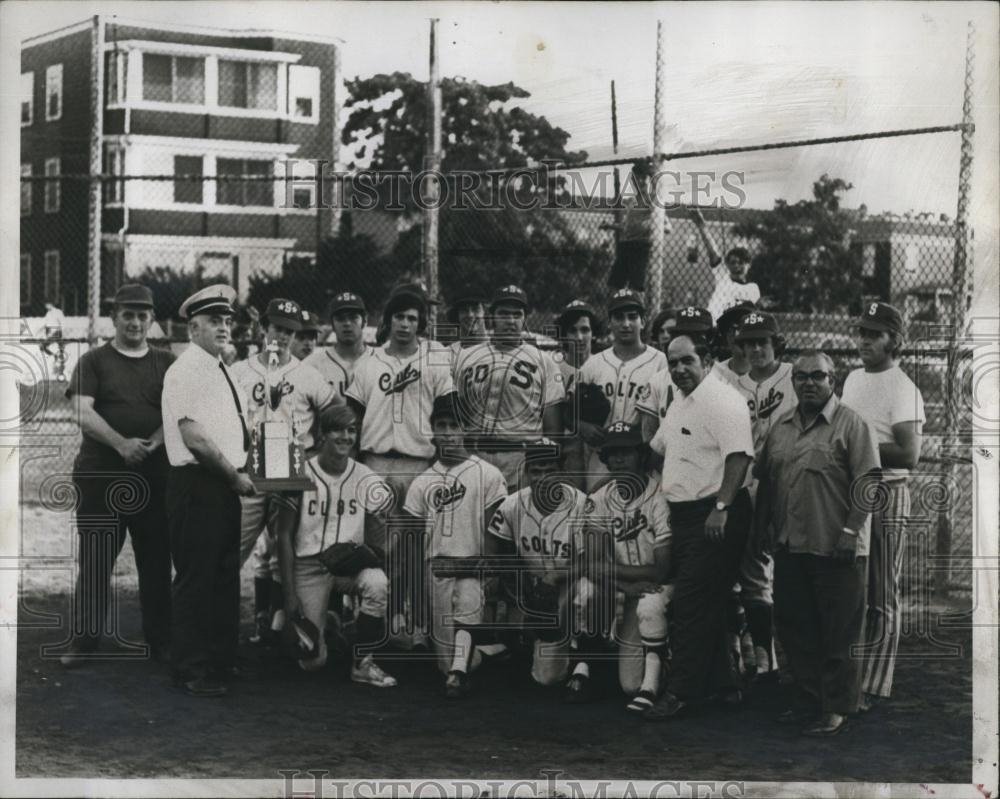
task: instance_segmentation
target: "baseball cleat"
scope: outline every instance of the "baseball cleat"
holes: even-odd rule
[[[395,687],[397,683],[396,679],[384,672],[374,661],[372,656],[368,655],[352,667],[351,674],[351,680],[358,683],[368,684],[380,688]]]
[[[471,682],[466,672],[455,670],[451,670],[448,675],[445,684],[445,694],[448,699],[460,699],[468,696],[471,691]]]
[[[680,699],[673,694],[667,691],[661,697],[651,708],[642,715],[644,720],[654,722],[663,721],[683,716],[689,707],[688,703]]]
[[[656,696],[654,692],[647,690],[641,690],[632,699],[626,707],[628,711],[640,714],[644,713],[654,706],[656,700]]]

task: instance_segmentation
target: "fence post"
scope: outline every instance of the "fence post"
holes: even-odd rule
[[[947,371],[949,378],[946,382],[945,444],[942,453],[949,461],[947,469],[950,485],[956,485],[955,477],[956,467],[954,460],[960,441],[958,427],[960,423],[959,408],[963,393],[960,381],[961,354],[960,349],[965,326],[968,267],[970,252],[970,236],[968,228],[968,199],[970,190],[973,153],[972,141],[974,132],[973,115],[974,42],[975,30],[972,20],[968,20],[959,173],[958,197],[955,228],[955,243],[952,282],[953,290]],[[936,573],[941,576],[941,593],[948,593],[951,577],[951,561],[953,534],[951,514],[954,509],[948,504],[939,512],[935,552],[940,565]]]
[[[91,121],[89,158],[88,241],[87,304],[88,326],[88,341],[91,346],[97,344],[97,321],[100,314],[102,185],[102,153],[104,78],[103,27],[101,17],[95,14],[92,29],[91,82]]]
[[[655,315],[661,306],[663,299],[663,278],[666,250],[665,229],[666,209],[657,196],[660,175],[666,168],[666,161],[662,158],[665,147],[666,121],[665,99],[666,81],[665,46],[665,32],[662,20],[658,20],[657,29],[652,174],[650,175],[648,195],[650,203],[650,251],[647,265],[646,294],[646,305],[650,315]]]
[[[423,210],[423,268],[430,299],[438,299],[439,285],[439,256],[438,243],[440,194],[439,177],[441,162],[441,107],[442,103],[438,56],[437,19],[430,19],[427,138],[424,169],[429,173],[426,193],[422,195],[425,206]],[[432,326],[436,321],[436,304],[432,302],[428,310],[429,322]]]
[[[333,128],[331,144],[331,165],[334,175],[331,187],[332,191],[332,197],[329,201],[331,206],[330,235],[334,237],[339,235],[343,208],[342,210],[343,187],[339,174],[341,166],[341,121],[344,90],[342,74],[340,45],[336,45],[333,50],[332,113],[333,117]],[[321,180],[320,170],[317,170],[317,181]],[[316,212],[320,215],[321,209],[317,207]],[[317,249],[321,243],[317,240]]]

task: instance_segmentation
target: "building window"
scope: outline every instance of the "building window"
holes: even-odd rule
[[[312,162],[291,159],[284,162],[285,174],[285,181],[282,207],[289,207],[299,209],[310,209],[316,206],[316,164]]]
[[[47,213],[57,213],[60,209],[61,194],[60,185],[61,182],[57,179],[51,179],[60,175],[61,170],[60,157],[46,159],[44,167],[46,179],[44,186],[44,211]]]
[[[205,94],[205,58],[177,57],[157,54],[143,53],[143,100],[173,103],[204,104]]]
[[[251,109],[277,110],[277,82],[278,68],[276,64],[235,61],[220,59],[218,63],[218,102],[220,106]]]
[[[20,81],[21,105],[21,127],[29,126],[33,123],[34,72],[21,73]]]
[[[56,64],[46,68],[46,105],[45,112],[46,120],[51,121],[60,119],[62,115],[63,95],[63,64]]]
[[[173,194],[174,203],[190,203],[201,204],[203,200],[203,180],[187,180],[179,179],[174,181]],[[174,175],[194,175],[201,176],[203,172],[202,164],[203,160],[201,156],[174,156]]]
[[[217,187],[217,204],[239,206],[273,206],[273,183],[268,180],[246,180],[250,178],[273,177],[272,161],[262,160],[235,159],[217,158],[217,174],[221,177],[239,177],[244,179],[219,180]]]
[[[32,301],[31,290],[32,283],[31,266],[31,253],[20,253],[20,305],[30,305]]]
[[[20,184],[20,215],[23,217],[30,216],[32,209],[32,182],[29,180],[22,180]],[[30,164],[21,164],[21,178],[30,178],[32,175],[32,165]]]
[[[59,306],[60,276],[60,252],[57,250],[49,250],[44,252],[44,300]]]
[[[320,80],[320,70],[316,67],[290,65],[288,73],[289,90],[288,95],[288,113],[291,118],[306,121],[314,121],[318,118],[319,110]]]
[[[124,175],[124,148],[114,145],[106,145],[104,152],[103,173],[108,176],[117,177]],[[119,204],[124,201],[124,181],[111,179],[103,181],[103,200],[106,205]]]
[[[106,54],[105,84],[106,88],[106,104],[110,105],[124,103],[126,99],[128,52],[113,51]]]

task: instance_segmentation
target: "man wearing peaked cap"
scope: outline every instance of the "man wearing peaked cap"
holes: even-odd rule
[[[148,347],[147,334],[153,322],[153,295],[148,287],[137,284],[121,285],[113,300],[112,320],[115,329],[113,340],[84,354],[76,364],[65,395],[73,401],[83,440],[74,465],[73,480],[80,499],[77,516],[111,518],[114,524],[95,530],[79,524],[78,571],[74,606],[73,639],[70,650],[60,660],[68,668],[89,657],[96,658],[103,631],[120,641],[116,613],[110,616],[112,628],[105,630],[113,565],[124,544],[126,533],[131,537],[139,580],[143,632],[153,658],[161,662],[169,658],[171,569],[168,535],[165,519],[165,492],[168,464],[163,445],[163,421],[161,399],[165,375],[175,359],[170,350]],[[111,486],[124,480],[139,494],[147,494],[146,502],[140,508],[117,508]]]
[[[251,496],[256,492],[245,470],[249,441],[247,399],[219,356],[230,339],[235,291],[226,285],[212,285],[197,292],[182,303],[181,314],[187,320],[191,343],[165,374],[162,404],[165,446],[170,465],[166,500],[171,552],[175,568],[171,648],[173,675],[177,687],[195,697],[217,697],[228,692],[224,681],[235,674],[238,637],[240,592],[239,587],[240,496]]]
[[[889,303],[873,302],[866,305],[859,319],[856,340],[863,366],[851,372],[844,383],[843,402],[858,412],[875,432],[885,486],[889,489],[887,506],[872,513],[868,584],[868,603],[865,630],[866,646],[863,665],[861,710],[865,711],[890,697],[901,626],[901,574],[906,542],[906,527],[910,510],[910,495],[907,484],[910,472],[919,462],[922,444],[922,427],[926,420],[922,395],[912,380],[900,367],[898,361],[903,342],[904,325],[901,313]]]

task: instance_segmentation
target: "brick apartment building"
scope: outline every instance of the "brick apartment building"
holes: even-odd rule
[[[334,106],[338,39],[323,36],[140,23],[99,17],[103,55],[102,142],[104,175],[275,177],[275,181],[130,180],[103,184],[101,297],[108,297],[122,280],[159,267],[198,272],[204,278],[224,275],[244,296],[252,273],[278,274],[289,256],[314,256],[318,240],[331,229],[331,211],[316,208],[314,183],[301,180],[314,174],[313,159],[331,160],[336,129]],[[93,117],[91,69],[95,25],[90,20],[24,41],[21,59],[21,175],[87,174]],[[21,310],[24,315],[39,315],[46,301],[56,302],[67,315],[87,313],[88,185],[84,180],[21,182]],[[286,186],[284,176],[291,159],[296,182]]]

